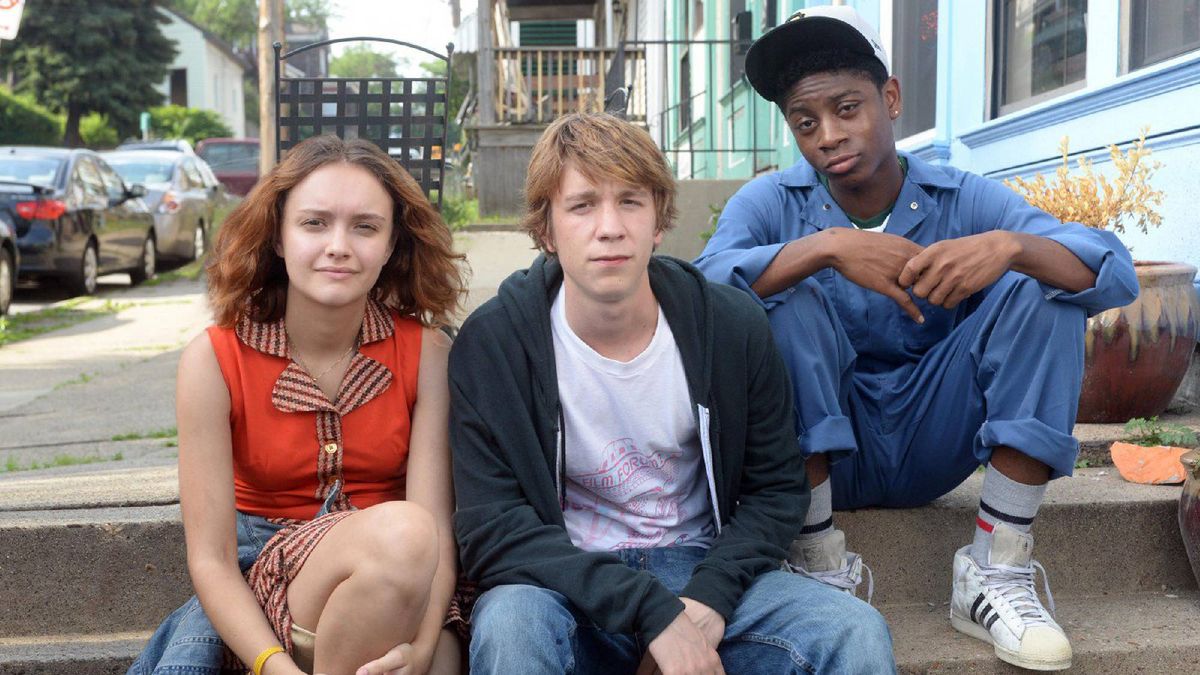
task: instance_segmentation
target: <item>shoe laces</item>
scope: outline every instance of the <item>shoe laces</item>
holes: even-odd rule
[[[1040,570],[1044,585],[1044,589],[1050,616],[1055,615],[1055,606],[1047,575],[1043,566],[1034,559],[1029,566],[1019,567],[1000,564],[994,565],[979,565],[979,571],[986,584],[1007,601],[1027,625],[1050,624],[1046,610],[1039,601],[1035,584],[1035,573]]]
[[[867,603],[872,604],[874,587],[873,574],[869,566],[862,562],[860,555],[853,553],[845,553],[845,559],[846,563],[843,567],[832,570],[811,572],[801,566],[788,562],[784,563],[791,572],[805,576],[855,595],[857,587],[862,583],[862,570],[866,571],[868,580]]]

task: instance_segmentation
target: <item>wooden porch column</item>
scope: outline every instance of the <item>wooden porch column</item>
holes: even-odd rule
[[[494,11],[494,0],[479,0],[477,12],[478,26],[477,62],[478,78],[478,124],[483,126],[496,124],[495,98],[495,58],[493,50],[492,27],[492,19]]]

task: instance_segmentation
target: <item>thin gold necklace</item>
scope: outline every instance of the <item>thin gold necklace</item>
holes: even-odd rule
[[[307,372],[313,377],[313,380],[319,382],[319,380],[344,361],[358,346],[358,339],[357,337],[350,347],[328,366],[318,374],[312,375],[313,370],[308,366],[298,348],[292,340],[289,333],[288,338],[289,349],[294,353],[294,360]]]

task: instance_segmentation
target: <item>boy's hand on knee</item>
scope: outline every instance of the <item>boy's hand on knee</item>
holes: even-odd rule
[[[685,606],[685,614],[703,635],[708,645],[714,649],[718,647],[723,637],[725,629],[725,622],[723,617],[710,607],[698,601],[688,598],[681,598]]]
[[[719,657],[714,647],[709,645],[705,636],[689,617],[685,609],[649,645],[649,655],[657,665],[658,671],[665,675],[724,675],[724,671]]]

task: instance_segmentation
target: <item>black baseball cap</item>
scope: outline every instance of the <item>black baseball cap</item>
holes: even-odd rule
[[[746,56],[745,71],[750,84],[765,99],[775,102],[782,92],[777,81],[779,75],[792,61],[806,53],[832,49],[844,49],[877,59],[883,66],[886,72],[890,72],[888,56],[875,29],[852,8],[847,6],[818,6],[795,12],[783,23],[767,32],[752,44]]]

